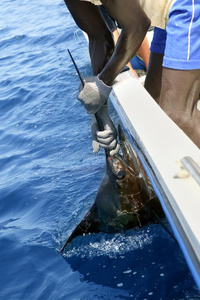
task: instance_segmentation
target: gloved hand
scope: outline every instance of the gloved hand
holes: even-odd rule
[[[99,75],[97,76],[86,77],[84,80],[84,86],[78,96],[78,100],[80,100],[89,114],[93,114],[97,112],[103,105],[108,99],[108,97],[112,89],[112,87],[111,86],[107,86],[103,81],[99,79]]]
[[[98,153],[98,152],[101,146],[102,147],[109,150],[110,151],[110,155],[112,156],[117,153],[118,153],[120,147],[117,141],[117,132],[113,123],[108,114],[108,112],[107,105],[104,105],[98,112],[98,116],[101,120],[104,130],[100,132],[99,128],[95,115],[92,116],[92,121],[91,128],[93,141],[92,143],[93,147],[93,151],[94,153]]]

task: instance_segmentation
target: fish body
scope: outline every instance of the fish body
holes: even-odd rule
[[[94,203],[88,212],[74,230],[60,251],[62,252],[66,246],[68,244],[76,237],[85,234],[103,232],[120,232],[124,230],[142,226],[150,222],[155,222],[155,215],[156,215],[162,218],[164,215],[161,205],[154,192],[149,179],[132,146],[129,140],[126,139],[120,126],[118,126],[119,137],[122,154],[116,154],[113,156],[106,156],[106,171],[98,190]]]

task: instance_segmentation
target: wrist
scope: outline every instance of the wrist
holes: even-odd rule
[[[97,76],[100,81],[107,87],[112,87],[112,82],[114,81],[111,81],[105,76],[101,73],[100,72]]]
[[[98,74],[97,77],[99,81],[100,83],[101,81],[101,84],[107,88],[112,88],[112,85],[107,84],[107,82],[106,82],[102,79],[100,74]]]

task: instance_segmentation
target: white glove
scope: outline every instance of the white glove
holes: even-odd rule
[[[108,97],[112,89],[112,87],[111,86],[107,86],[103,81],[99,79],[99,75],[97,76],[86,77],[84,80],[84,86],[77,98],[80,100],[89,114],[93,114],[97,112],[103,105],[108,99]]]
[[[93,142],[92,141],[93,148],[93,152],[97,154],[101,146],[105,149],[109,150],[111,156],[112,156],[117,153],[118,153],[120,147],[117,141],[117,132],[113,123],[108,114],[107,105],[104,105],[98,112],[98,116],[101,120],[104,130],[99,132],[99,128],[95,115],[92,116],[92,122],[91,127]]]

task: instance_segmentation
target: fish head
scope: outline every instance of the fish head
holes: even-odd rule
[[[128,165],[126,163],[121,155],[118,154],[108,158],[108,162],[110,173],[112,177],[113,187],[117,193],[119,201],[120,209],[121,212],[136,213],[144,206],[143,199],[141,199],[141,188],[139,179],[134,172],[134,170]]]
[[[113,187],[117,191],[121,211],[131,213],[138,213],[142,208],[146,206],[150,199],[152,199],[155,195],[153,189],[144,169],[134,150],[132,145],[129,140],[125,136],[119,124],[118,128],[120,144],[121,153],[116,154],[107,158],[107,167],[110,177],[112,177]]]

